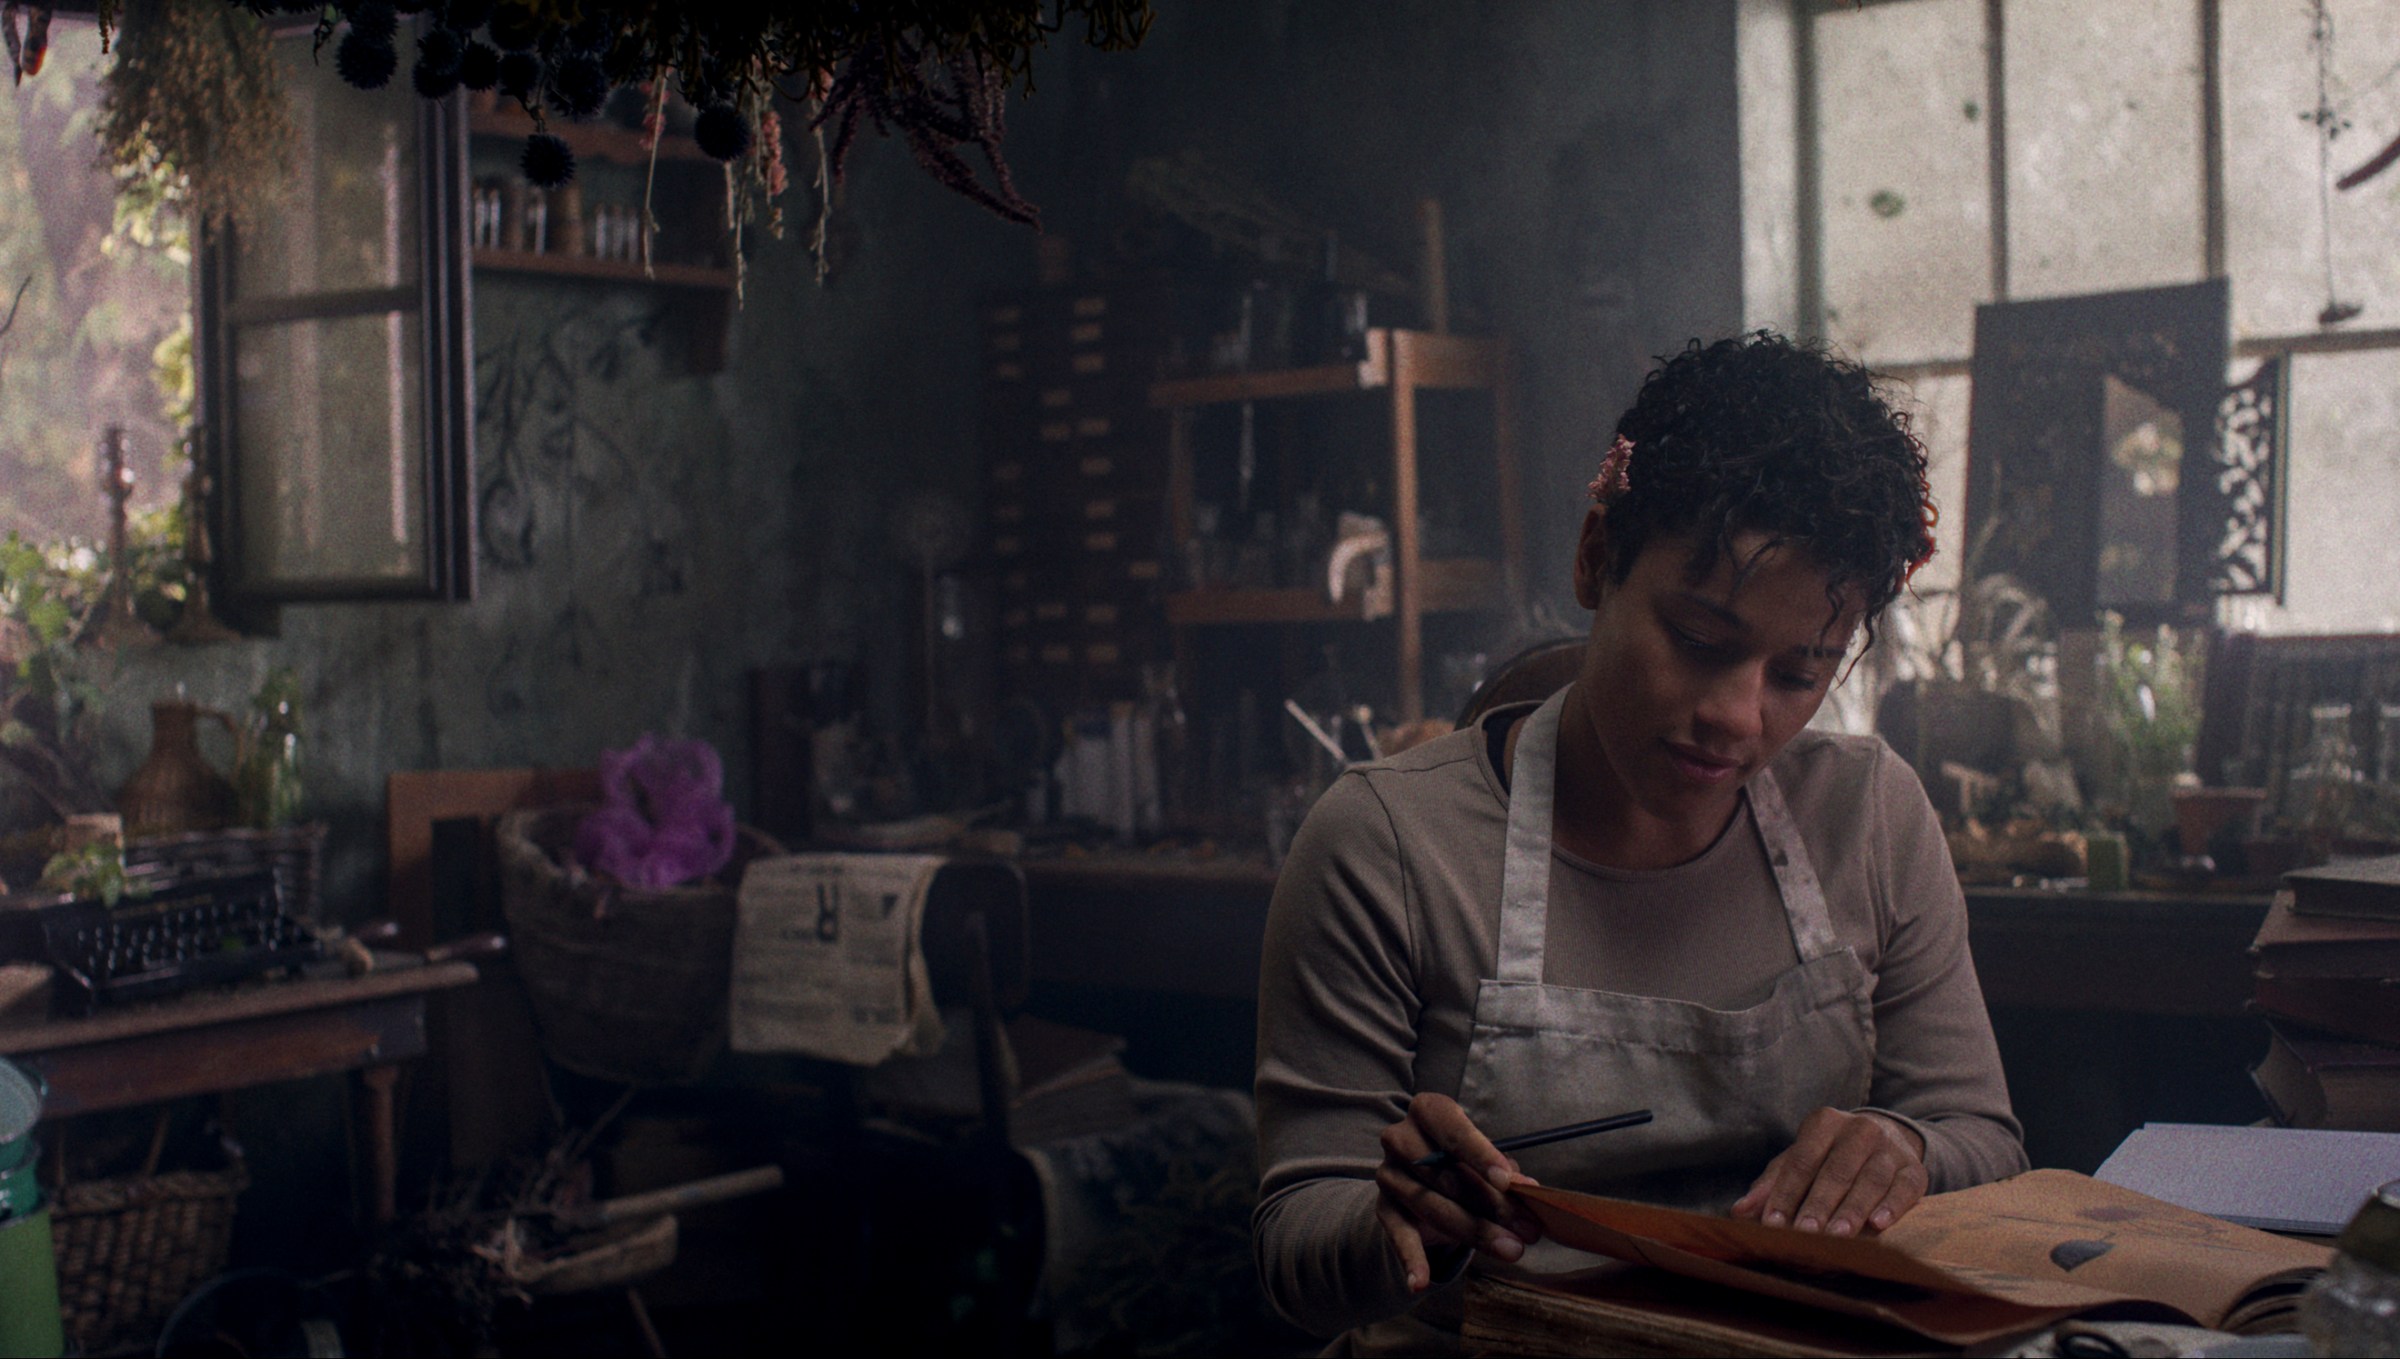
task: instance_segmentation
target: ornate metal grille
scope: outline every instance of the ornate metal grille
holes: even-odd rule
[[[2286,411],[2290,364],[2288,354],[2265,358],[2249,378],[2228,388],[2218,413],[2218,484],[2227,516],[2216,546],[2216,591],[2222,594],[2271,595],[2280,604],[2284,587],[2283,481],[2282,467],[2287,438]]]

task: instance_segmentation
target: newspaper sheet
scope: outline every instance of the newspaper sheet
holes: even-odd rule
[[[927,892],[943,861],[941,856],[819,853],[762,858],[749,864],[739,894],[730,1008],[730,1047],[739,1052],[795,1053],[862,1066],[874,1066],[894,1056],[921,1056],[940,1050],[943,1035],[922,952],[921,929]]]

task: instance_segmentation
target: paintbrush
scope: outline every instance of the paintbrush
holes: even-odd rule
[[[1495,1150],[1506,1153],[1649,1123],[1653,1120],[1653,1112],[1647,1108],[1587,1121],[1527,1133],[1497,1140],[1492,1143]],[[1411,1166],[1420,1169],[1436,1169],[1446,1167],[1457,1159],[1451,1152],[1444,1149],[1416,1159]]]

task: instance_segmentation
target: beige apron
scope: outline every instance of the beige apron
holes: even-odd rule
[[[1560,692],[1524,720],[1511,783],[1495,977],[1481,982],[1458,1099],[1479,1128],[1494,1139],[1646,1107],[1656,1115],[1651,1124],[1517,1153],[1524,1172],[1552,1186],[1711,1211],[1728,1207],[1819,1107],[1856,1108],[1868,1103],[1874,1051],[1870,977],[1852,949],[1839,941],[1817,876],[1771,772],[1763,769],[1746,786],[1753,820],[1777,883],[1799,960],[1757,1005],[1734,1012],[1690,1002],[1549,985],[1543,983],[1559,719],[1568,690]],[[1335,1351],[1362,1354],[1455,1351],[1456,1289],[1438,1289],[1412,1314],[1349,1333]],[[1582,1257],[1546,1242],[1536,1245],[1519,1267],[1535,1270],[1573,1268]]]

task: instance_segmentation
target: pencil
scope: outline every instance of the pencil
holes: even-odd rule
[[[1647,1124],[1653,1120],[1653,1111],[1640,1109],[1592,1120],[1531,1132],[1497,1140],[1492,1144],[1496,1150],[1506,1153],[1605,1132]],[[1431,1153],[1412,1162],[1413,1167],[1421,1169],[1441,1168],[1456,1160],[1451,1152],[1445,1150]]]

